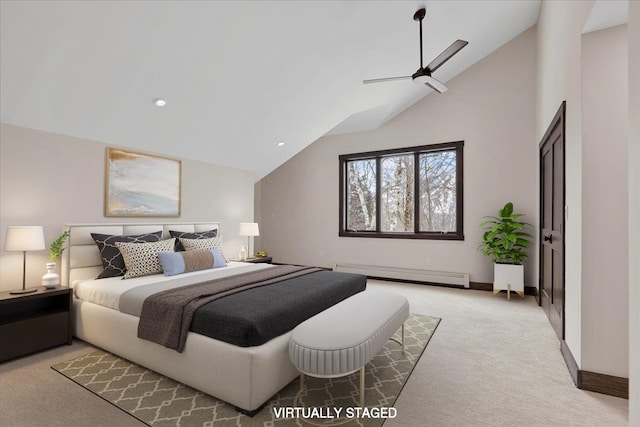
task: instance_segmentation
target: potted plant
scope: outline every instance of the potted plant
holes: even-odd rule
[[[488,216],[486,221],[482,222],[480,226],[483,230],[483,237],[477,248],[481,253],[492,258],[494,263],[494,279],[493,290],[495,294],[502,290],[507,290],[508,299],[510,299],[510,291],[515,291],[524,298],[524,269],[523,264],[527,257],[526,249],[531,246],[533,236],[525,230],[532,225],[518,220],[524,214],[514,213],[513,203],[508,202],[499,211],[497,216]]]
[[[56,287],[60,282],[60,277],[55,271],[57,259],[61,256],[65,248],[65,243],[69,235],[69,230],[66,230],[50,244],[50,262],[46,264],[47,268],[47,273],[42,278],[42,285],[48,288]]]
[[[62,254],[65,248],[64,244],[69,236],[69,230],[66,230],[59,236],[50,244],[50,261],[55,263]]]

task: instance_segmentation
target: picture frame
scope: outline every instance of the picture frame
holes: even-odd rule
[[[106,155],[104,215],[108,217],[179,217],[181,213],[181,161],[167,157],[107,146]]]

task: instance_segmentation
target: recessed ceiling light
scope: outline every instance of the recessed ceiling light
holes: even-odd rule
[[[277,146],[280,147],[284,146],[286,144],[282,141],[281,141],[277,143]]]
[[[161,107],[166,105],[166,100],[162,98],[154,98],[153,101],[154,105]]]

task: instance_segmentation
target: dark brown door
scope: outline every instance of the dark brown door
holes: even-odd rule
[[[565,180],[565,160],[564,156],[565,134],[565,102],[563,102],[540,144],[540,243],[540,304],[544,309],[554,329],[560,340],[564,340],[564,269],[565,265],[564,258]]]

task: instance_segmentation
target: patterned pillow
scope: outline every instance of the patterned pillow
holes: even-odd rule
[[[217,237],[217,229],[210,230],[201,232],[185,232],[170,230],[169,231],[171,237],[177,238],[176,243],[176,251],[184,251],[185,249],[181,243],[179,239],[181,238],[194,239],[204,239]]]
[[[211,249],[217,247],[224,258],[225,262],[229,262],[227,258],[224,254],[222,250],[222,241],[220,237],[214,237],[216,238],[199,239],[195,239],[181,238],[179,239],[184,247],[187,251],[198,250]]]
[[[162,273],[162,268],[158,256],[158,252],[173,252],[175,245],[175,238],[172,238],[156,242],[141,243],[115,242],[116,245],[122,254],[126,268],[126,272],[123,278],[126,279],[159,273]]]
[[[123,236],[124,235],[111,235],[92,233],[91,234],[99,249],[104,270],[98,275],[97,279],[120,276],[124,275],[126,271],[125,263],[119,249],[116,246],[115,242],[153,242],[160,241],[162,236],[162,230],[147,234]]]
[[[200,270],[224,267],[226,264],[218,246],[211,249],[189,251],[173,252],[161,252],[157,254],[165,276],[170,276],[183,273]]]

